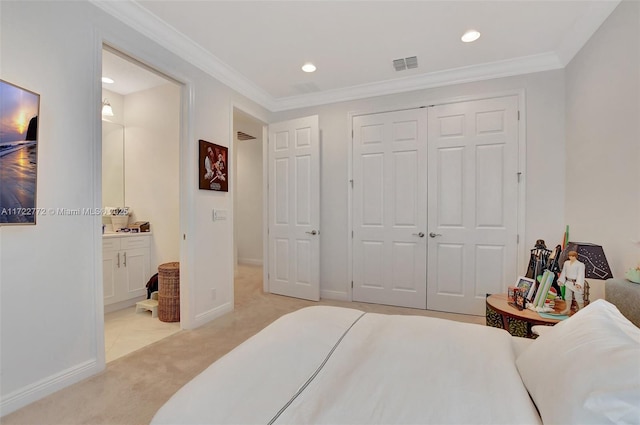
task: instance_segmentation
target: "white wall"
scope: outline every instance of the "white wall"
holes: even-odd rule
[[[570,240],[596,243],[603,246],[614,276],[621,279],[629,268],[637,266],[640,259],[640,155],[640,3],[636,1],[624,1],[614,11],[566,68],[566,136],[567,144],[565,221],[570,227]],[[590,280],[593,296],[603,296],[602,282]]]
[[[262,188],[262,139],[238,141],[236,148],[238,152],[238,175],[236,195],[238,199],[236,217],[238,229],[237,239],[238,247],[238,262],[247,264],[262,265],[263,260],[262,231],[262,203],[263,199]]]
[[[237,156],[236,165],[236,189],[235,194],[236,204],[235,208],[236,243],[238,254],[238,262],[247,264],[262,265],[263,261],[263,236],[262,232],[263,208],[263,161],[262,124],[236,113],[234,117],[234,134],[236,138],[234,144]],[[256,139],[242,141],[237,139],[237,130],[256,137]]]
[[[284,112],[276,114],[273,121],[318,114],[321,132],[321,297],[347,299],[351,283],[348,279],[348,245],[350,241],[348,233],[348,150],[351,144],[348,117],[349,112],[371,112],[411,106],[426,105],[447,99],[522,90],[526,91],[526,164],[526,233],[520,238],[525,247],[532,247],[536,239],[545,239],[550,246],[561,242],[564,228],[564,165],[565,159],[564,136],[564,70],[559,70],[412,92]]]
[[[156,273],[158,264],[180,260],[179,196],[180,114],[180,87],[172,82],[164,85],[125,96],[125,130],[126,134],[125,149],[125,204],[134,210],[130,221],[150,221],[152,233],[150,252],[150,274]]]
[[[37,206],[45,208],[101,208],[100,169],[100,109],[101,105],[100,62],[103,39],[126,53],[187,84],[183,104],[185,128],[180,131],[184,138],[181,147],[181,234],[181,264],[182,326],[197,326],[233,308],[233,243],[232,194],[197,190],[197,139],[201,138],[225,145],[230,145],[232,104],[239,105],[264,121],[269,121],[266,111],[152,41],[86,2],[37,2],[0,2],[0,48],[2,63],[0,78],[41,94],[38,165]],[[100,216],[40,216],[35,226],[1,227],[0,232],[0,326],[2,341],[0,349],[0,409],[3,415],[56,390],[98,372],[104,368]],[[212,208],[229,209],[230,220],[211,222]],[[212,288],[216,288],[216,299],[212,295]]]

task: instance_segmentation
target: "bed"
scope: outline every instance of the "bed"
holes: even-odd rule
[[[640,330],[623,317],[612,304],[600,299],[570,318],[550,329],[535,340],[516,338],[500,329],[433,318],[365,313],[356,309],[322,306],[308,307],[282,317],[214,363],[176,393],[154,416],[151,424],[366,424],[370,423],[439,424],[640,423]]]

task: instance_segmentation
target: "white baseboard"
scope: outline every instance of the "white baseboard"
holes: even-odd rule
[[[104,369],[104,365],[100,366],[95,358],[62,371],[32,384],[26,386],[2,397],[0,404],[0,415],[4,416],[62,389],[98,373]]]
[[[243,264],[257,266],[262,266],[263,264],[263,260],[261,259],[240,258],[239,259],[238,257],[238,262],[239,264]]]
[[[348,294],[347,292],[338,291],[326,290],[321,290],[320,293],[320,298],[323,299],[327,299],[345,301],[349,301]]]
[[[205,324],[229,312],[233,311],[233,307],[232,303],[228,302],[212,309],[199,314],[195,316],[195,319],[191,328],[196,328]]]

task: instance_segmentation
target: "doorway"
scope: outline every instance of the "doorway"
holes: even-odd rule
[[[485,294],[501,292],[516,278],[519,210],[519,151],[518,96],[509,96],[436,105],[432,107],[357,116],[353,117],[353,231],[352,238],[353,300],[475,315],[484,315]]]
[[[264,181],[263,167],[264,153],[263,130],[265,123],[238,108],[233,107],[233,165],[232,170],[234,185],[234,254],[235,276],[234,283],[236,291],[244,289],[240,287],[247,279],[254,280],[263,274],[264,243],[263,238],[264,227],[263,223]]]
[[[105,357],[108,362],[181,330],[179,322],[161,322],[157,316],[157,309],[136,308],[137,303],[157,296],[147,285],[161,264],[180,261],[180,171],[181,85],[163,74],[110,47],[105,45],[102,54],[102,103],[102,145],[103,271],[105,342]]]

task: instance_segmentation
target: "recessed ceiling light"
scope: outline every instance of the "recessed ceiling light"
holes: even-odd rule
[[[472,42],[478,39],[481,34],[477,31],[472,29],[467,31],[466,31],[460,39],[464,42]]]
[[[306,63],[302,66],[302,70],[305,72],[309,72],[308,73],[316,71],[316,67],[314,64],[310,63]]]
[[[102,77],[102,82],[108,84],[110,84],[114,83],[114,80],[110,78],[106,77]]]

